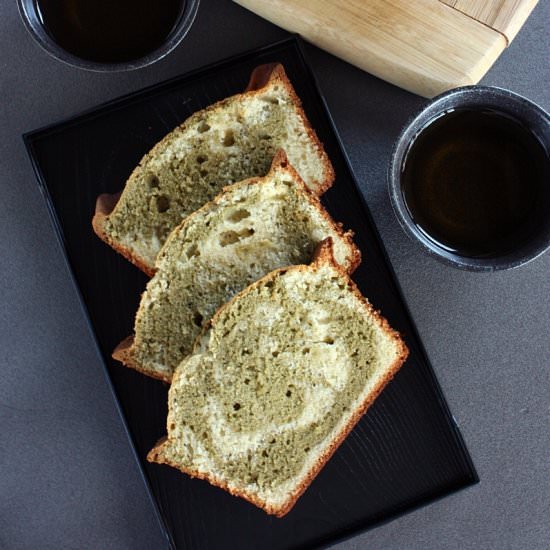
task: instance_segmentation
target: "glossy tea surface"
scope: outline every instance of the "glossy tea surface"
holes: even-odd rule
[[[39,18],[52,39],[60,46],[72,54],[86,60],[105,63],[118,63],[138,59],[160,47],[169,35],[182,13],[186,0],[35,0]]]
[[[545,184],[547,160],[544,147],[530,130],[509,116],[495,111],[476,109],[459,109],[445,113],[427,124],[412,142],[402,164],[402,182],[404,198],[414,222],[421,231],[443,248],[464,256],[484,257],[502,254],[520,244],[531,235],[539,221],[537,205]]]

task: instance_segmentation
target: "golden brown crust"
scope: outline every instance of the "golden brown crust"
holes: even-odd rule
[[[96,201],[95,212],[92,221],[92,227],[97,236],[150,277],[154,274],[154,271],[144,258],[142,258],[133,251],[125,247],[119,242],[112,239],[106,232],[104,228],[105,221],[115,208],[122,193],[122,192],[114,194],[103,194],[99,195]]]
[[[300,100],[280,63],[272,63],[256,67],[253,71],[248,85],[244,93],[254,95],[262,93],[265,87],[275,82],[279,82],[286,90],[295,106],[309,137],[312,141],[321,159],[325,174],[324,180],[320,182],[313,182],[316,187],[316,194],[321,195],[332,186],[335,176],[334,170],[321,142],[306,117]],[[93,218],[92,223],[95,233],[105,242],[149,276],[153,276],[156,269],[143,258],[117,241],[113,240],[104,230],[105,220],[116,208],[123,191],[113,195],[104,194],[99,196],[96,203],[96,212]],[[175,135],[183,132],[200,117],[218,108],[244,94],[237,94],[215,103],[190,116],[181,124],[163,138],[146,154],[142,158],[127,180],[125,187],[132,181],[140,179],[145,165],[171,142]]]
[[[163,446],[169,442],[165,436],[159,440],[155,446],[147,455],[147,461],[167,465],[177,469],[191,477],[207,481],[212,485],[222,489],[234,496],[242,498],[255,505],[260,508],[264,509],[268,513],[273,515],[277,513],[270,505],[259,499],[255,496],[231,487],[223,480],[216,477],[207,472],[203,472],[189,469],[179,464],[172,462],[164,455]]]
[[[364,399],[347,422],[325,450],[316,460],[294,492],[280,506],[273,506],[254,495],[237,489],[229,488],[226,482],[206,472],[193,471],[169,460],[164,453],[163,447],[169,445],[169,436],[160,440],[147,456],[148,461],[172,466],[191,476],[206,480],[213,485],[221,488],[236,496],[240,497],[263,509],[269,514],[281,517],[288,513],[357,423],[387,384],[391,380],[407,358],[409,351],[399,334],[390,327],[386,319],[381,316],[380,312],[374,309],[345,271],[334,259],[332,251],[332,239],[328,238],[321,242],[318,247],[311,265],[314,269],[326,264],[336,269],[346,281],[349,289],[359,300],[364,307],[367,314],[375,317],[383,331],[395,342],[398,352],[397,357],[378,384]],[[310,266],[300,265],[276,270],[254,283],[238,294],[218,310],[211,321],[206,325],[196,341],[197,345],[202,335],[216,323],[221,311],[227,307],[235,300],[268,281],[288,271],[304,271],[312,268]]]
[[[293,167],[288,163],[288,167],[295,177],[299,187],[306,197],[308,201],[334,230],[336,234],[346,242],[350,256],[347,259],[346,271],[351,275],[361,263],[362,255],[360,250],[353,240],[354,233],[350,230],[344,232],[342,223],[334,221],[322,204],[318,196],[311,191]]]
[[[135,359],[133,353],[134,335],[126,337],[122,342],[120,342],[112,353],[112,358],[120,362],[125,366],[133,369],[148,376],[165,382],[170,383],[172,377],[166,374],[146,369],[139,363]]]
[[[272,82],[277,81],[284,87],[291,98],[303,123],[309,138],[312,140],[319,155],[320,155],[325,175],[323,182],[316,182],[315,194],[319,196],[323,194],[333,185],[335,178],[335,173],[331,162],[321,142],[306,116],[301,101],[287,76],[282,64],[278,63],[272,63],[256,67],[251,76],[247,89],[260,91],[264,87]],[[265,82],[263,86],[260,85]]]
[[[254,68],[252,72],[247,86],[243,92],[246,93],[259,90],[265,87],[276,72],[279,64],[275,62],[276,63],[269,63],[258,66]]]

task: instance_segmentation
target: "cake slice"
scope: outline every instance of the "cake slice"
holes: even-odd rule
[[[217,195],[223,187],[250,177],[266,175],[277,149],[284,148],[291,162],[314,193],[321,194],[332,185],[334,174],[331,164],[321,144],[306,118],[299,99],[280,64],[268,64],[254,69],[246,92],[228,98],[194,114],[157,144],[140,162],[127,181],[121,195],[101,195],[98,199],[92,224],[97,235],[148,274],[152,276],[156,256],[171,231],[187,216]]]
[[[155,275],[149,282],[141,300],[135,323],[135,335],[122,342],[114,352],[115,359],[150,376],[170,382],[174,370],[184,357],[191,352],[193,343],[203,326],[220,306],[245,287],[276,268],[309,262],[319,242],[332,236],[337,261],[345,270],[352,271],[360,262],[360,253],[353,243],[350,235],[334,223],[315,195],[309,191],[297,173],[288,162],[283,151],[278,151],[268,176],[250,179],[226,188],[222,194],[183,221],[171,234],[157,258]]]
[[[192,476],[204,479],[278,516],[286,514],[405,360],[409,351],[398,335],[372,307],[332,256],[329,243],[325,241],[314,264],[278,269],[248,287],[219,309],[197,342],[194,353],[183,361],[176,371],[169,393],[168,436],[149,452],[148,461],[171,465]]]

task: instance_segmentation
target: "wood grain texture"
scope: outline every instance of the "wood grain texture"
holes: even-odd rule
[[[418,0],[411,2],[404,0],[348,0],[344,2],[337,0],[234,0],[239,4],[289,31],[296,32],[314,44],[379,77],[422,96],[429,97],[458,86],[477,83],[491,66],[506,46],[507,42],[503,34],[438,0]]]
[[[509,44],[520,29],[531,12],[538,2],[538,0],[440,0],[444,3],[458,10],[463,13],[505,35]]]

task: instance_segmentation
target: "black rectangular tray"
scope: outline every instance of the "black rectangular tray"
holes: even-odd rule
[[[477,475],[460,434],[454,422],[413,325],[367,207],[358,189],[323,99],[305,61],[299,39],[293,38],[222,62],[122,98],[52,126],[26,134],[24,138],[42,190],[87,312],[147,481],[157,503],[168,540],[179,548],[263,548],[296,548],[328,544],[477,481]],[[306,112],[330,156],[337,175],[334,187],[321,199],[334,218],[355,231],[357,243],[365,259],[353,276],[362,291],[404,337],[411,352],[410,358],[287,516],[279,520],[203,481],[194,480],[169,467],[146,463],[146,454],[165,432],[167,386],[121,366],[110,358],[113,347],[132,332],[134,315],[147,278],[92,234],[91,221],[98,193],[119,191],[133,168],[155,143],[195,111],[225,97],[244,90],[253,67],[271,61],[282,62],[302,101]]]

